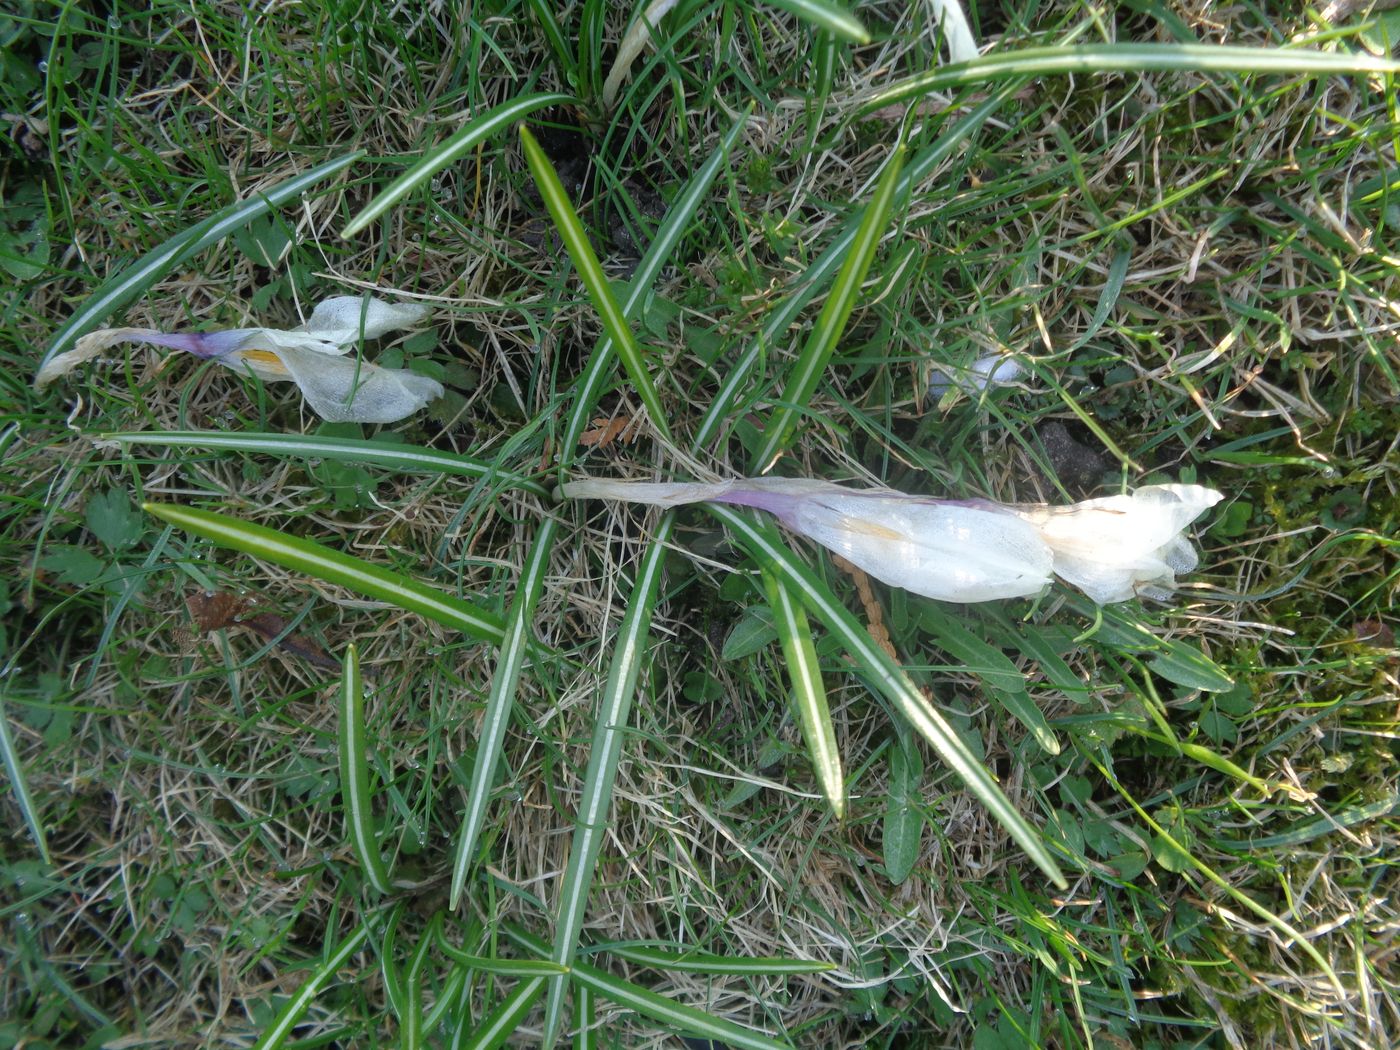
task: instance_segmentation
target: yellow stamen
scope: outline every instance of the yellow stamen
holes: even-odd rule
[[[270,351],[251,349],[245,349],[238,352],[239,361],[246,361],[259,367],[275,375],[285,376],[289,374],[281,359]]]
[[[889,541],[904,541],[907,537],[892,529],[869,520],[842,516],[841,521],[841,526],[851,532]]]

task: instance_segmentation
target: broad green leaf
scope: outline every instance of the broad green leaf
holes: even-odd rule
[[[1024,726],[1041,748],[1051,755],[1060,754],[1061,746],[1044,715],[1027,693],[1024,676],[1001,650],[977,636],[939,606],[929,603],[925,608],[920,622],[931,634],[940,647],[963,664],[965,669],[982,680],[993,697]]]
[[[888,749],[888,795],[883,827],[883,855],[887,877],[897,886],[907,880],[920,853],[925,820],[921,804],[920,789],[924,770],[922,760],[912,740],[897,740]]]
[[[308,190],[322,180],[339,172],[363,155],[357,151],[324,163],[245,200],[234,203],[168,240],[160,247],[105,281],[87,297],[66,324],[55,334],[36,369],[36,374],[57,355],[71,349],[78,338],[97,328],[106,317],[144,293],[175,267],[257,218]]]
[[[364,720],[364,691],[356,648],[352,643],[346,650],[340,692],[340,720],[338,742],[342,800],[348,837],[368,881],[378,892],[386,894],[391,891],[389,873],[383,862],[374,830],[368,768],[370,751]]]
[[[670,440],[669,424],[651,375],[627,318],[617,300],[580,221],[552,164],[529,130],[522,123],[519,132],[527,163],[541,196],[608,337],[614,345],[625,370],[654,427],[663,438]]]
[[[1178,640],[1157,638],[1159,652],[1148,663],[1153,672],[1179,686],[1210,692],[1224,692],[1234,688],[1235,681],[1195,646]]]
[[[479,114],[441,143],[429,149],[365,207],[342,231],[342,238],[353,237],[386,212],[405,196],[443,169],[455,162],[472,148],[501,132],[531,113],[546,107],[571,104],[576,101],[572,96],[559,93],[538,93],[511,100]]]
[[[114,552],[122,550],[136,543],[145,531],[146,524],[141,515],[133,505],[130,497],[125,490],[110,489],[90,497],[85,510],[84,519],[87,528],[105,547]]]
[[[170,504],[145,503],[143,509],[155,517],[229,549],[241,551],[313,577],[389,603],[493,644],[501,644],[505,630],[498,616],[447,593],[361,559],[337,552],[320,544],[217,513]]]
[[[746,608],[727,636],[721,650],[721,660],[732,661],[742,659],[760,651],[778,637],[772,610],[759,604]]]

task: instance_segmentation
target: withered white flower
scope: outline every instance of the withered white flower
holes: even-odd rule
[[[1175,585],[1175,575],[1196,569],[1198,554],[1181,532],[1223,497],[1220,492],[1197,485],[1166,484],[1143,487],[1133,493],[1085,501],[1068,506],[1029,505],[1012,508],[1017,515],[1034,525],[1053,553],[1055,573],[1100,604],[1126,601],[1136,594],[1165,600]]]
[[[98,330],[79,339],[73,349],[52,359],[38,374],[34,385],[40,389],[120,342],[139,342],[187,352],[236,370],[250,372],[266,382],[289,381],[298,385],[311,408],[328,422],[390,423],[405,418],[445,392],[438,382],[408,370],[382,368],[348,353],[362,339],[374,339],[422,320],[429,312],[425,306],[388,303],[372,297],[338,296],[321,301],[305,324],[292,330],[257,328],[195,333],[168,333],[136,327]]]
[[[880,489],[860,490],[816,480],[763,477],[716,483],[639,483],[593,479],[565,483],[560,490],[563,497],[617,499],[668,507],[707,500],[758,508],[771,513],[792,531],[816,541],[883,582],[943,601],[973,602],[1035,595],[1057,574],[1101,604],[1128,600],[1136,594],[1164,598],[1175,583],[1174,573],[1188,571],[1197,565],[1196,554],[1180,531],[1221,498],[1220,493],[1197,485],[1150,485],[1131,494],[1058,507],[1041,504],[1007,505],[985,500],[943,500]]]

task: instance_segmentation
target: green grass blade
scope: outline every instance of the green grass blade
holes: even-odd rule
[[[595,1050],[598,1046],[598,1032],[596,1024],[596,998],[591,988],[582,985],[574,987],[574,1050]]]
[[[460,966],[499,976],[524,977],[543,977],[566,976],[569,972],[569,967],[544,959],[504,959],[474,955],[443,942],[439,945],[444,953]]]
[[[708,1013],[679,1003],[576,959],[570,967],[569,977],[570,981],[618,1004],[629,1008],[648,1018],[679,1029],[684,1032],[748,1050],[792,1050],[790,1045]],[[544,954],[549,950],[541,940],[508,923],[501,929],[515,942],[529,951]]]
[[[827,962],[780,957],[736,957],[697,952],[681,953],[637,945],[611,945],[606,948],[608,954],[642,965],[665,971],[700,973],[715,975],[753,975],[757,976],[792,975],[828,972],[836,969],[836,965]]]
[[[693,1007],[685,1005],[587,964],[574,963],[569,978],[572,983],[588,988],[600,996],[658,1022],[699,1037],[744,1050],[791,1050],[791,1045]]]
[[[358,558],[335,551],[315,542],[212,512],[170,504],[145,503],[142,508],[155,517],[229,549],[241,551],[316,578],[389,603],[488,642],[499,645],[504,637],[504,626],[496,615],[440,590]]]
[[[718,173],[729,156],[752,111],[751,104],[737,118],[714,153],[687,183],[683,191],[670,206],[666,216],[631,279],[621,309],[624,319],[631,321],[686,232]],[[580,379],[561,444],[561,469],[567,466],[594,411],[616,356],[616,343],[606,333],[596,345]]]
[[[42,822],[30,792],[21,762],[10,731],[7,714],[2,696],[0,696],[0,752],[15,799],[45,866],[53,867]]]
[[[769,315],[758,337],[727,371],[696,432],[695,447],[706,448],[716,440],[727,417],[739,400],[739,395],[763,353],[783,339],[803,308],[823,290],[849,254],[863,216],[858,214],[847,221],[839,235],[805,271],[800,282]],[[1006,85],[976,106],[935,143],[920,152],[905,167],[898,180],[895,190],[896,199],[901,199],[922,182],[1018,90],[1020,81]]]
[[[397,1016],[403,1015],[406,998],[405,983],[401,975],[397,961],[397,938],[399,926],[405,909],[405,904],[401,901],[391,909],[386,923],[380,946],[380,964],[385,993],[385,998],[391,1011]]]
[[[543,990],[547,979],[543,975],[523,979],[501,1003],[482,1022],[476,1030],[457,1044],[465,1050],[495,1050],[503,1045],[524,1021]],[[469,1014],[464,1007],[463,1020],[467,1020]]]
[[[362,152],[354,152],[322,164],[245,200],[234,203],[166,241],[163,245],[102,283],[83,303],[53,337],[35,372],[40,370],[57,355],[70,349],[79,337],[98,327],[106,317],[145,292],[175,267],[252,221],[288,201],[296,198],[322,180],[342,170],[362,156]]]
[[[650,623],[657,596],[674,515],[667,513],[661,517],[640,563],[614,647],[608,678],[601,695],[568,865],[563,877],[551,959],[563,965],[572,963],[598,856],[607,831],[608,813],[631,708],[646,653]],[[561,978],[551,982],[542,1045],[552,1046],[562,1020],[565,987]]]
[[[921,624],[932,636],[935,642],[969,672],[980,679],[988,692],[1025,728],[1040,747],[1050,755],[1059,755],[1061,745],[1042,712],[1030,697],[1025,684],[1025,677],[1001,649],[973,633],[957,618],[944,611],[941,606],[931,606],[921,618]]]
[[[282,1008],[254,1046],[252,1050],[273,1050],[284,1043],[322,988],[363,944],[369,935],[367,927],[362,925],[335,948],[328,959],[313,972],[311,976]]]
[[[554,5],[547,0],[527,0],[530,9],[539,23],[553,54],[561,83],[578,88],[574,56],[570,52],[563,32],[554,14]]]
[[[430,925],[430,929],[420,939],[414,950],[407,972],[404,984],[404,997],[399,1015],[400,1031],[400,1044],[403,1050],[419,1050],[422,1044],[422,978],[430,948],[437,940],[433,926],[439,927],[442,913],[438,911]]]
[[[435,1000],[424,1016],[423,1029],[428,1032],[434,1032],[459,1000],[468,974],[467,969],[456,965],[442,985]]]
[[[720,504],[702,505],[731,529],[741,545],[763,566],[769,569],[802,598],[805,605],[836,635],[853,658],[860,673],[893,704],[932,745],[943,762],[956,773],[1002,825],[1025,853],[1059,888],[1068,886],[1039,833],[1018,813],[987,770],[979,762],[938,711],[923,696],[900,667],[873,640],[870,635],[821,580],[787,548],[772,526],[757,524],[745,514]]]
[[[1165,828],[1143,809],[1139,803],[1121,784],[1111,771],[1096,760],[1094,764],[1104,778],[1133,809],[1139,818],[1177,854],[1184,859],[1205,878],[1246,909],[1261,919],[1310,958],[1327,978],[1339,996],[1345,997],[1347,993],[1334,969],[1306,935],[1225,880],[1209,866],[1196,857]]]
[[[773,574],[765,570],[762,574],[765,590],[785,656],[800,724],[819,784],[837,819],[845,819],[846,799],[842,765],[820,668],[806,615],[801,605]]]
[[[381,857],[373,823],[368,765],[369,746],[364,722],[364,693],[356,647],[352,643],[346,650],[340,692],[340,732],[338,737],[342,800],[351,845],[370,884],[380,893],[389,893],[391,889],[389,874]]]
[[[385,213],[405,196],[474,147],[506,129],[529,114],[548,106],[572,104],[576,101],[571,95],[550,92],[533,94],[514,99],[490,109],[474,118],[440,144],[424,152],[422,156],[371,201],[342,231],[342,238],[352,238]]]
[[[517,474],[501,471],[492,463],[456,453],[374,440],[323,437],[315,435],[269,433],[228,433],[217,431],[139,431],[95,434],[93,440],[99,442],[111,441],[128,446],[143,445],[255,453],[303,459],[321,459],[383,467],[402,473],[444,474],[467,477],[499,483],[502,487],[521,490],[543,498],[550,498],[550,491],[543,485]]]
[[[1007,77],[1161,71],[1277,74],[1287,76],[1318,76],[1334,74],[1400,73],[1400,63],[1361,52],[1326,52],[1300,48],[1260,48],[1224,45],[1131,43],[1056,47],[1039,47],[1008,51],[994,51],[975,60],[943,66],[902,80],[871,97],[860,109],[861,114],[953,86]]]
[[[670,431],[660,399],[642,355],[641,350],[562,184],[550,161],[529,130],[522,124],[519,131],[527,163],[539,191],[602,324],[606,335],[613,343],[631,382],[659,434],[669,441]]]
[[[514,709],[515,693],[528,643],[535,606],[541,593],[559,523],[557,519],[545,518],[537,534],[506,618],[505,634],[487,702],[476,754],[451,882],[449,908],[456,911],[475,851],[477,840],[488,810],[493,782],[499,765],[507,728]]]
[[[803,21],[853,43],[864,44],[870,41],[870,35],[861,22],[843,6],[830,0],[767,0],[771,5],[790,12]]]
[[[567,971],[570,981],[639,1014],[694,1035],[750,1050],[791,1050],[791,1045],[692,1007],[688,1007],[602,970],[576,959]],[[513,924],[504,924],[500,931],[527,950],[542,955],[548,951],[544,942]]]
[[[764,428],[762,445],[753,458],[752,466],[755,471],[766,471],[791,439],[798,414],[812,397],[850,317],[886,226],[894,202],[904,155],[904,147],[898,147],[890,159],[867,205],[848,254],[822,310],[783,390],[782,405],[771,414]]]

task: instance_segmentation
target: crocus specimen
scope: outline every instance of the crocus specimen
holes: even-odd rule
[[[616,499],[670,507],[706,500],[758,508],[775,515],[788,529],[816,541],[883,582],[943,601],[970,602],[1035,595],[1057,574],[1100,604],[1124,601],[1138,595],[1166,599],[1175,584],[1175,574],[1194,570],[1199,559],[1181,531],[1223,497],[1216,491],[1197,485],[1152,485],[1121,495],[1061,506],[1038,504],[1007,505],[985,500],[943,500],[880,489],[859,490],[817,480],[764,477],[716,483],[640,483],[594,479],[567,482],[560,489],[564,497]]]
[[[138,328],[102,329],[80,339],[72,350],[53,358],[34,380],[40,389],[119,342],[138,342],[184,351],[254,375],[266,382],[290,381],[298,385],[311,408],[329,422],[389,423],[400,420],[443,394],[443,387],[433,379],[406,370],[382,368],[348,353],[362,339],[373,339],[423,320],[429,309],[419,305],[391,304],[375,298],[340,296],[321,301],[305,324],[292,330],[256,328],[194,333],[170,333]]]

